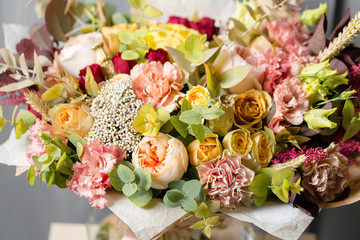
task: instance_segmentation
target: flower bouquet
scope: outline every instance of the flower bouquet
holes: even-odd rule
[[[67,188],[81,197],[87,198],[93,208],[109,208],[128,225],[139,239],[156,238],[180,222],[192,216],[197,219],[189,228],[202,230],[210,238],[212,228],[221,225],[221,216],[226,215],[255,224],[272,234],[285,239],[297,239],[322,208],[341,206],[360,200],[360,172],[358,156],[360,149],[359,85],[360,79],[359,49],[350,43],[360,31],[360,12],[352,20],[349,9],[329,37],[325,37],[327,4],[322,4],[316,9],[301,10],[297,1],[261,1],[227,2],[211,0],[212,11],[218,13],[215,20],[199,2],[188,1],[168,2],[161,1],[129,0],[132,9],[130,14],[117,12],[115,7],[100,0],[83,3],[73,1],[51,0],[45,3],[41,1],[35,2],[38,15],[45,17],[45,24],[36,24],[29,28],[29,38],[24,38],[16,46],[16,53],[4,48],[0,49],[2,60],[0,64],[2,103],[23,106],[15,109],[11,120],[6,119],[0,114],[1,130],[8,121],[15,128],[8,141],[1,146],[2,154],[1,162],[18,166],[18,173],[26,171],[30,186],[38,179],[43,184]]]

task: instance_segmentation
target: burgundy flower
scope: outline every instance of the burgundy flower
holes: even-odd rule
[[[169,23],[176,24],[180,24],[185,26],[186,27],[190,28],[190,25],[188,19],[180,17],[174,16],[170,16],[168,22]]]
[[[93,64],[89,66],[94,78],[97,83],[99,83],[105,80],[105,78],[102,72],[101,67],[99,64]],[[86,67],[81,70],[80,71],[80,75],[79,73],[80,78],[79,85],[80,83],[80,88],[83,90],[85,90],[85,79],[87,67]]]
[[[214,34],[217,34],[219,30],[216,26],[215,28],[215,21],[212,19],[207,17],[203,17],[205,18],[201,18],[198,22],[191,22],[189,23],[191,28],[196,30],[203,34],[205,34],[207,35],[207,39],[210,40]]]
[[[198,31],[203,34],[207,34],[207,39],[210,40],[214,34],[218,34],[219,28],[215,27],[215,22],[213,19],[206,17],[202,18],[197,22],[189,21],[185,18],[173,16],[170,16],[168,22],[168,23],[179,24],[183,25],[186,27],[191,28]]]
[[[136,65],[136,61],[135,60],[127,61],[121,58],[121,54],[123,53],[118,53],[117,55],[112,58],[113,66],[114,64],[115,71],[117,74],[122,73],[126,74],[130,74],[130,70]]]
[[[162,63],[163,64],[168,61],[169,61],[168,54],[166,51],[160,48],[156,50],[150,49],[148,53],[146,53],[145,58],[149,60],[149,62],[156,61],[158,61]]]

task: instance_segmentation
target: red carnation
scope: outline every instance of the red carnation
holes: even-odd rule
[[[160,48],[156,50],[150,49],[148,53],[146,53],[145,58],[148,59],[149,62],[156,61],[158,61],[162,63],[163,64],[168,61],[169,61],[168,54],[166,51]]]
[[[117,55],[112,58],[113,66],[114,64],[115,71],[117,74],[121,73],[126,74],[130,74],[130,70],[136,65],[136,61],[135,60],[127,61],[121,58],[121,54],[123,53],[118,53]]]
[[[91,64],[93,65],[89,65],[91,71],[94,78],[97,83],[99,83],[105,80],[105,78],[102,72],[101,67],[99,64]],[[79,84],[81,89],[84,91],[85,91],[85,81],[86,71],[87,67],[86,67],[81,70],[80,71],[80,75],[79,73],[80,79]]]
[[[190,25],[188,19],[180,17],[174,16],[170,16],[168,22],[169,23],[176,24],[180,24],[185,26],[186,27],[190,28]]]
[[[207,17],[203,17],[205,18],[201,18],[198,22],[190,22],[190,26],[191,28],[196,30],[203,34],[205,34],[207,35],[207,39],[210,40],[214,34],[217,34],[219,29],[216,27],[215,26],[215,21],[212,19]]]

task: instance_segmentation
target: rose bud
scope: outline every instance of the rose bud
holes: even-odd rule
[[[203,143],[202,143],[197,139],[190,143],[187,148],[189,152],[189,156],[191,165],[196,166],[200,165],[200,163],[209,161],[210,160],[216,158],[220,155],[222,154],[222,146],[216,134],[210,134],[206,136],[205,135],[205,139]]]

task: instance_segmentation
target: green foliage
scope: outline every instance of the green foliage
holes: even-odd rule
[[[187,38],[184,43],[177,46],[177,50],[183,53],[184,55],[185,60],[190,61],[188,62],[197,64],[195,63],[201,64],[204,60],[205,59],[205,55],[204,51],[208,50],[208,48],[204,45],[199,37],[193,34],[192,34],[187,37]]]
[[[155,110],[151,105],[152,104],[144,104],[146,105],[142,106],[140,110],[138,115],[134,118],[133,124],[133,128],[144,135],[145,136],[153,137],[156,136],[162,126],[164,126],[170,119],[170,115],[166,110],[160,109]]]
[[[316,130],[320,128],[329,128],[331,129],[337,127],[336,123],[329,120],[329,116],[333,114],[337,109],[338,108],[334,108],[332,109],[312,109],[305,113],[304,118],[309,128],[313,130]]]
[[[303,190],[300,185],[301,179],[299,179],[296,183],[292,183],[294,178],[294,170],[286,169],[276,170],[272,168],[262,168],[254,178],[249,187],[249,188],[253,193],[253,198],[257,207],[261,206],[266,200],[270,192],[269,190],[271,189],[272,193],[276,195],[280,200],[286,203],[289,201],[289,191],[298,194]]]
[[[17,114],[15,118],[14,116],[17,108],[15,108],[13,114],[13,119],[12,121],[15,125],[16,139],[20,139],[20,138],[30,127],[35,122],[36,118],[36,116],[32,113],[27,110],[23,109],[21,109]],[[1,117],[1,122],[2,120],[3,124],[7,123],[2,119],[5,119]]]
[[[121,161],[118,166],[111,171],[109,175],[110,181],[112,185],[117,191],[121,191],[128,197],[131,202],[140,207],[144,207],[152,200],[153,194],[151,188],[151,174],[147,171],[141,168],[135,168],[130,162],[126,161]]]
[[[275,148],[275,152],[283,152],[288,149],[290,148],[289,144],[298,148],[299,149],[301,149],[300,145],[305,143],[309,141],[311,139],[302,135],[299,135],[300,129],[300,127],[290,127],[288,128],[282,129],[280,132],[275,135],[274,134],[270,129],[266,128],[265,129],[270,137],[276,144]]]
[[[40,132],[39,137],[42,142],[45,146],[46,152],[40,156],[34,156],[32,157],[34,164],[38,170],[35,170],[34,166],[31,166],[27,174],[29,183],[33,186],[36,174],[39,176],[41,186],[43,182],[47,183],[48,188],[53,184],[54,184],[61,188],[66,188],[66,181],[71,179],[72,173],[73,175],[72,169],[73,163],[80,160],[75,150],[72,149],[64,144],[60,138],[56,138],[52,136],[49,132]],[[82,145],[80,142],[85,140],[80,137],[76,137],[76,134],[72,135],[70,133],[72,142],[75,138],[81,141],[77,142],[78,148],[82,149]]]
[[[148,51],[148,46],[145,40],[145,37],[149,30],[141,28],[133,32],[127,30],[123,30],[119,31],[118,35],[119,41],[120,39],[121,45],[119,51],[122,52],[122,59],[127,60],[137,60],[140,62],[144,62],[145,60],[145,55],[144,53]]]

